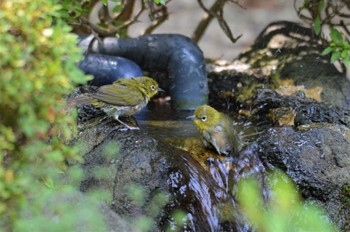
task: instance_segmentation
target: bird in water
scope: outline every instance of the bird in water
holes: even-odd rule
[[[220,155],[225,155],[234,154],[238,152],[242,146],[242,142],[233,125],[233,121],[226,115],[216,110],[212,107],[208,105],[202,105],[197,107],[193,115],[188,117],[192,119],[202,136],[203,143],[207,148],[214,147]]]
[[[119,119],[119,117],[133,115],[141,111],[148,103],[150,99],[160,91],[164,91],[158,87],[158,83],[153,79],[149,77],[136,77],[134,78],[120,78],[111,84],[102,86],[95,91],[97,92],[84,94],[68,100],[68,106],[72,107],[84,104],[90,104],[97,108],[101,108],[107,115],[112,117],[129,130],[140,129],[137,127],[131,127]]]

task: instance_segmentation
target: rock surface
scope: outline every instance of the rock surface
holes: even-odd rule
[[[166,229],[170,224],[174,224],[173,213],[180,210],[186,213],[189,221],[182,229],[191,230],[205,231],[209,228],[216,231],[222,231],[226,228],[238,228],[244,226],[233,222],[220,223],[218,217],[218,207],[221,202],[230,202],[234,204],[233,198],[222,189],[208,172],[187,152],[178,149],[162,141],[150,137],[147,132],[137,131],[120,131],[115,129],[116,123],[111,119],[106,119],[101,122],[100,117],[85,120],[81,119],[81,126],[79,136],[75,142],[81,144],[81,150],[85,160],[83,167],[85,174],[85,179],[81,184],[81,191],[105,190],[111,199],[109,203],[112,209],[125,220],[131,220],[139,217],[146,216],[156,221],[159,228]],[[159,192],[166,194],[168,201],[155,207],[160,214],[154,215],[149,211],[152,203]],[[131,186],[137,186],[142,188],[142,198],[143,204],[136,204],[127,190]],[[87,107],[83,107],[86,114]],[[89,119],[88,112],[85,117]]]
[[[297,115],[295,122],[296,126],[290,126],[272,127],[258,139],[260,156],[265,162],[267,166],[271,165],[285,171],[293,180],[297,185],[304,198],[316,201],[322,204],[332,219],[336,222],[338,226],[346,231],[350,229],[349,224],[349,207],[347,187],[350,183],[350,144],[349,111],[329,107],[328,109],[322,103],[314,103],[313,107],[307,104],[300,104],[293,109],[297,111],[303,109]],[[258,110],[261,112],[263,108],[271,106],[272,101],[268,100],[266,104],[260,99],[261,108]],[[287,101],[289,105],[300,100],[298,97],[289,97]],[[315,112],[319,117],[315,118]],[[346,114],[347,120],[343,119]]]
[[[344,74],[337,71],[329,61],[329,57],[324,57],[320,55],[323,49],[312,35],[312,31],[289,22],[276,22],[267,27],[259,36],[251,50],[243,54],[234,63],[222,65],[220,69],[225,71],[210,74],[209,79],[212,84],[210,88],[213,103],[222,108],[239,110],[244,115],[257,123],[261,134],[257,139],[260,157],[267,167],[279,168],[285,171],[297,185],[304,198],[320,203],[325,209],[330,217],[342,230],[346,231],[350,229],[349,211],[350,157],[350,83]]]

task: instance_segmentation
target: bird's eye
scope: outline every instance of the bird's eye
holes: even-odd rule
[[[151,90],[154,91],[156,89],[154,85],[151,85]]]
[[[207,116],[203,115],[201,118],[201,119],[204,123],[207,119]]]

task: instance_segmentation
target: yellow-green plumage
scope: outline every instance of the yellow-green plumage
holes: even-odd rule
[[[219,154],[223,155],[227,155],[237,153],[241,147],[241,142],[239,136],[236,131],[233,125],[233,121],[226,115],[217,111],[213,108],[208,105],[200,105],[195,111],[193,116],[191,117],[202,135],[202,140],[205,146],[208,147],[213,146]]]
[[[120,116],[130,116],[141,111],[141,109],[145,107],[150,99],[152,97],[157,94],[160,89],[157,82],[153,79],[149,77],[136,77],[134,78],[121,78],[111,84],[102,86],[94,93],[84,94],[75,98],[68,100],[68,106],[75,106],[85,104],[90,104],[97,108],[101,108],[107,115],[112,117],[130,129],[135,129],[131,128],[121,121],[119,119]]]

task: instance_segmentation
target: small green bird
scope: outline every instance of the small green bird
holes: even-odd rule
[[[84,104],[90,104],[97,108],[101,108],[107,115],[112,117],[127,128],[131,130],[140,128],[136,127],[132,127],[123,122],[118,118],[121,116],[130,116],[139,112],[147,105],[149,100],[160,91],[164,91],[158,87],[158,83],[153,79],[149,77],[136,77],[134,78],[120,78],[111,84],[102,86],[94,93],[83,94],[72,99],[68,99],[68,106],[72,107]]]
[[[192,118],[193,122],[196,124],[197,128],[202,134],[202,140],[206,148],[214,147],[220,155],[226,155],[233,154],[239,151],[242,145],[240,138],[235,129],[233,125],[233,121],[226,115],[217,111],[213,108],[208,105],[202,105],[197,107],[195,111],[193,116],[189,116],[188,118]]]

